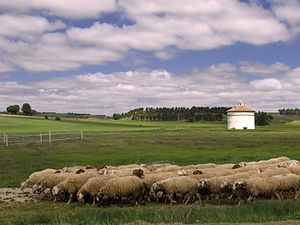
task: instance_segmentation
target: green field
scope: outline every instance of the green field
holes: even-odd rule
[[[86,139],[82,141],[58,142],[52,143],[19,145],[0,149],[0,187],[16,187],[34,171],[46,168],[60,168],[73,165],[115,165],[131,163],[147,163],[161,161],[167,161],[179,164],[205,163],[209,162],[220,163],[267,159],[279,156],[287,156],[293,159],[300,160],[300,122],[274,122],[271,126],[259,127],[254,131],[227,131],[225,123],[150,122],[101,120],[89,121],[64,119],[60,121],[37,119],[0,117],[0,133],[36,133],[50,131],[74,131],[83,130],[86,134]],[[186,223],[209,222],[256,222],[278,220],[300,219],[300,206],[299,202],[291,200],[283,203],[275,201],[266,201],[240,207],[234,206],[209,206],[205,208],[198,206],[176,206],[171,208],[165,205],[155,206],[128,207],[123,209],[115,207],[105,209],[101,208],[92,209],[88,206],[78,206],[76,202],[70,206],[50,202],[22,205],[0,205],[0,224],[39,224],[43,223],[50,224],[60,223],[81,224],[104,224],[103,220],[115,224],[134,221],[138,218],[151,222],[182,222]],[[184,215],[189,215],[188,219],[184,219]]]

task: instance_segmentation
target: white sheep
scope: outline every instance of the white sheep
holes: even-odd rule
[[[298,175],[300,175],[300,166],[298,165],[294,165],[292,166],[285,167],[292,173]]]
[[[108,180],[118,177],[114,175],[101,175],[103,176],[98,176],[90,178],[78,191],[77,194],[77,198],[78,202],[80,202],[84,203],[84,199],[85,195],[89,194],[93,199],[93,207],[95,204],[97,195],[99,191],[99,189],[103,187],[106,183]]]
[[[125,177],[120,177],[108,180],[105,185],[101,188],[100,189],[98,195],[98,199],[101,200],[107,201],[113,199],[119,199],[120,203],[121,205],[122,203],[122,198],[125,197],[132,197],[132,198],[135,203],[137,206],[139,198],[142,196],[144,189],[144,182],[139,178],[135,176],[127,176]]]
[[[168,178],[168,179],[157,182],[152,185],[151,192],[156,193],[159,191],[163,191],[165,193],[169,196],[170,205],[172,205],[175,201],[173,200],[174,196],[174,195],[179,194],[183,196],[185,196],[184,203],[184,205],[188,203],[191,197],[197,196],[197,197],[201,203],[201,199],[200,196],[198,192],[198,182],[196,179],[186,176],[180,176],[178,177]]]
[[[47,190],[45,189],[50,189],[51,194],[52,192],[52,190],[54,186],[55,186],[69,177],[73,175],[74,175],[74,173],[70,173],[58,171],[48,176],[44,181],[43,179],[36,183],[33,188],[33,193],[37,194],[41,194]]]
[[[264,178],[271,177],[273,176],[286,174],[291,173],[289,172],[291,171],[286,168],[270,167],[258,174],[259,177]]]
[[[40,179],[45,178],[46,178],[52,174],[53,174],[57,171],[54,169],[43,169],[45,170],[35,172],[31,174],[27,180],[21,183],[21,190],[25,189],[26,188],[32,188]]]
[[[52,189],[52,193],[55,198],[55,202],[57,200],[58,196],[59,196],[67,192],[70,196],[69,195],[69,200],[67,204],[70,204],[72,200],[74,195],[89,179],[98,175],[97,173],[93,172],[88,172],[84,173],[76,174],[66,179],[62,182],[58,184]]]
[[[153,184],[159,181],[164,180],[168,178],[175,177],[177,176],[177,174],[173,172],[167,172],[163,173],[154,173],[145,175],[143,181],[145,185],[145,197],[149,203],[151,199],[150,192],[151,188]],[[156,196],[154,196],[155,200],[158,201],[158,197]]]
[[[299,195],[300,182],[300,178],[298,175],[292,174],[285,174],[283,175],[279,175],[273,176],[273,178],[278,180],[279,181],[278,190],[277,190],[280,194],[281,200],[283,200],[283,196],[282,193],[288,191],[293,191],[294,193],[294,198],[297,199]]]
[[[247,192],[248,196],[248,201],[254,199],[254,201],[257,196],[269,197],[267,196],[274,196],[278,198],[280,200],[282,199],[280,195],[281,192],[286,190],[288,184],[284,182],[290,179],[290,175],[281,175],[277,176],[263,178],[259,177],[252,177],[249,179],[242,181],[237,181],[233,186],[233,191],[236,192]],[[299,177],[298,179],[298,184],[299,182]]]

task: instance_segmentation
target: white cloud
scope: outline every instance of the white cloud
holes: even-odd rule
[[[300,7],[299,1],[288,1],[284,3],[273,0],[271,9],[264,8],[252,1],[248,3],[232,0],[208,0],[204,1],[194,0],[173,0],[171,4],[169,0],[124,0],[120,1],[110,0],[72,0],[72,2],[56,0],[9,0],[0,0],[0,7],[0,53],[0,61],[4,61],[15,69],[24,69],[28,71],[55,71],[74,70],[86,65],[100,65],[113,61],[126,61],[131,52],[149,52],[161,60],[168,60],[187,50],[198,51],[209,50],[232,45],[240,42],[255,45],[271,44],[277,42],[289,42],[295,38],[300,31],[298,15],[288,17],[286,8],[290,9]],[[121,17],[133,23],[118,26],[113,23],[104,22],[102,17],[103,13],[111,13],[122,15]],[[92,19],[93,24],[89,26],[72,26],[67,24],[74,24],[70,19]],[[265,73],[269,68],[250,68],[246,65],[242,69],[247,73],[255,70],[259,73]],[[142,59],[133,58],[131,63],[140,65],[146,62]],[[59,20],[53,21],[57,16],[65,18],[65,24]],[[281,68],[272,68],[277,71]]]
[[[259,64],[257,63],[255,64],[246,62],[242,62],[239,68],[240,71],[244,73],[260,75],[276,75],[279,73],[285,72],[289,70],[290,69],[289,66],[286,65],[278,62],[270,65]]]
[[[7,15],[0,15],[0,36],[10,37],[15,38],[20,38],[31,39],[35,36],[39,36],[45,33],[46,32],[54,31],[60,29],[65,28],[65,24],[64,23],[60,21],[50,22],[46,19],[42,17],[37,16],[17,15],[9,15],[5,14]]]
[[[116,10],[116,0],[74,0],[70,1],[56,0],[13,0],[14,1],[8,0],[0,0],[0,7],[1,11],[24,12],[39,11],[46,15],[60,16],[61,17],[76,19],[91,18],[95,18],[99,17],[103,13],[111,12]]]
[[[250,85],[255,89],[263,91],[269,91],[282,89],[282,86],[279,80],[272,78],[266,78],[268,79],[255,80],[250,82]]]
[[[105,74],[101,73],[83,74],[62,78],[56,78],[39,81],[17,82],[12,82],[4,81],[0,82],[0,109],[5,109],[8,105],[18,103],[29,102],[39,111],[84,112],[99,114],[111,114],[115,112],[124,112],[136,107],[163,106],[169,107],[180,106],[230,106],[241,100],[245,102],[257,110],[275,111],[279,108],[286,107],[299,107],[300,102],[299,98],[300,70],[299,68],[290,69],[277,78],[269,77],[269,78],[253,80],[250,82],[244,79],[235,65],[224,63],[217,65],[213,65],[201,70],[195,70],[191,73],[178,75],[173,74],[165,70],[141,71],[131,71]],[[217,71],[211,68],[219,68]]]

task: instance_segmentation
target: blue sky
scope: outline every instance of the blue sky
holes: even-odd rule
[[[233,0],[172,0],[121,0],[72,0],[72,3],[58,0],[16,0],[12,1],[2,0],[0,6],[0,110],[4,110],[8,105],[29,102],[39,111],[82,112],[101,114],[111,114],[115,112],[124,112],[136,107],[183,106],[230,106],[241,100],[257,110],[273,111],[286,107],[299,107],[300,101],[298,87],[300,80],[299,54],[300,50],[300,0],[290,0],[241,1]]]

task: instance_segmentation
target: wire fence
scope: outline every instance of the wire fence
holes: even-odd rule
[[[30,134],[3,134],[2,138],[0,138],[0,147],[8,147],[14,145],[26,144],[35,143],[47,143],[51,144],[52,142],[61,141],[78,140],[82,140],[84,139],[84,135],[82,131],[78,132],[65,132],[57,133],[49,131],[48,133]]]

